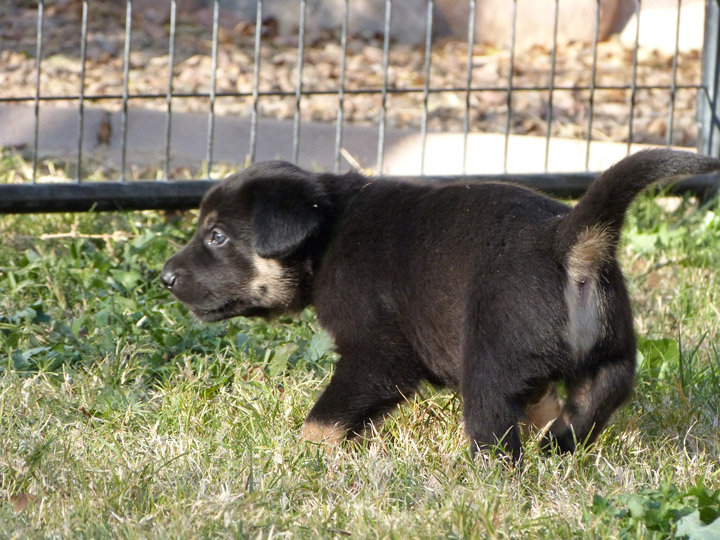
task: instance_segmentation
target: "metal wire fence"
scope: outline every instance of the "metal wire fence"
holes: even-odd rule
[[[210,60],[204,83],[194,88],[180,84],[184,68],[178,64],[178,40],[187,33],[189,14],[179,11],[177,0],[168,0],[168,18],[152,36],[153,47],[163,49],[163,65],[156,63],[149,70],[154,83],[142,86],[132,79],[139,72],[132,53],[144,48],[148,38],[131,0],[114,9],[115,21],[121,20],[122,42],[105,66],[121,76],[118,85],[87,84],[86,76],[98,58],[88,58],[88,42],[98,36],[93,22],[106,16],[96,10],[109,3],[77,0],[78,14],[53,32],[66,37],[79,56],[70,80],[76,91],[54,84],[65,76],[44,67],[55,55],[48,57],[48,25],[71,5],[41,0],[16,7],[34,16],[34,46],[25,52],[26,60],[34,65],[33,79],[15,88],[9,76],[0,97],[1,124],[10,132],[19,109],[29,113],[32,127],[27,141],[16,145],[28,159],[28,171],[20,180],[0,187],[0,211],[7,212],[135,208],[191,208],[221,171],[218,165],[218,121],[228,116],[248,119],[247,137],[238,137],[236,146],[237,163],[254,163],[269,142],[260,138],[266,103],[292,102],[283,110],[292,136],[290,155],[282,156],[298,164],[304,139],[316,137],[307,123],[318,123],[306,108],[317,99],[331,104],[332,122],[327,112],[320,116],[333,131],[331,162],[326,167],[338,172],[353,161],[346,148],[347,133],[357,116],[373,136],[361,140],[365,150],[376,141],[373,162],[362,164],[378,173],[387,173],[387,135],[398,126],[393,103],[412,111],[413,119],[402,126],[405,132],[416,130],[418,175],[427,174],[429,140],[438,131],[452,131],[461,150],[448,178],[509,178],[564,196],[578,195],[593,175],[591,159],[593,145],[606,138],[622,142],[628,154],[638,142],[673,145],[678,142],[678,118],[688,126],[688,110],[678,111],[678,96],[692,94],[696,105],[689,130],[684,128],[681,145],[694,144],[703,154],[720,155],[720,125],[718,114],[720,0],[706,0],[703,48],[700,54],[682,56],[679,44],[683,0],[677,0],[673,50],[664,63],[643,66],[640,31],[643,14],[639,0],[634,3],[634,43],[624,50],[621,76],[606,77],[600,36],[601,0],[595,0],[592,40],[579,50],[585,57],[574,77],[563,76],[568,44],[558,37],[558,17],[569,2],[548,1],[553,23],[550,42],[545,50],[517,48],[517,16],[523,1],[511,0],[510,43],[500,51],[494,79],[478,75],[488,51],[476,34],[478,0],[468,0],[465,38],[439,38],[433,28],[438,8],[434,0],[424,1],[424,23],[416,31],[423,38],[393,61],[393,28],[403,21],[394,20],[394,0],[383,0],[376,11],[382,30],[379,35],[351,34],[351,0],[340,0],[340,25],[320,39],[307,35],[308,0],[297,0],[297,34],[279,45],[263,0],[257,0],[254,21],[228,37],[221,20],[225,15],[220,0],[210,0],[203,58]],[[60,104],[68,106],[75,117],[75,133],[63,133],[62,140],[74,139],[68,182],[46,181],[42,144],[45,128],[42,111]],[[158,161],[140,170],[128,160],[133,109],[158,109],[163,124]],[[106,124],[118,149],[118,164],[98,182],[91,166],[103,168],[88,150],[88,104],[114,112]],[[205,109],[204,153],[196,167],[184,167],[181,181],[175,168],[178,114]],[[551,147],[567,120],[567,104],[560,106],[559,99],[571,94],[580,113],[573,115],[570,137],[583,144],[584,165],[575,171],[560,173],[551,171]],[[528,133],[543,140],[543,158],[538,170],[510,175],[512,136]],[[487,128],[501,138],[501,172],[490,174],[467,165],[477,148],[471,145],[474,134]],[[603,95],[620,95],[622,141],[598,128],[598,107]],[[653,118],[664,116],[662,132],[648,137],[648,125],[637,118],[643,99],[664,95],[664,111],[653,110]],[[306,60],[310,48],[332,51],[332,73],[309,82]],[[452,41],[452,61],[465,69],[454,77],[434,78],[440,63],[449,63],[449,56],[440,54]],[[234,85],[225,84],[226,70],[240,49],[246,61]],[[351,79],[348,63],[369,47],[374,43],[374,61],[354,70]],[[295,85],[268,83],[267,75],[285,64],[290,65],[285,78]],[[682,186],[702,193],[708,189],[708,182],[697,178]],[[539,56],[544,57],[535,79],[522,76]],[[697,79],[688,81],[681,75],[697,67]],[[397,76],[408,57],[412,61],[404,78]],[[373,99],[364,117],[362,99]],[[437,106],[434,101],[453,103],[452,107]],[[539,102],[539,113],[527,110]],[[272,56],[281,49],[282,61]],[[23,40],[29,41],[26,25]]]

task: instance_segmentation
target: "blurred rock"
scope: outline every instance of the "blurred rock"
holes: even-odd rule
[[[675,52],[677,25],[677,0],[643,0],[640,16],[639,41],[642,46],[663,51],[671,54]],[[680,29],[678,46],[680,51],[698,50],[702,49],[705,5],[704,0],[683,0],[680,16]],[[630,18],[622,31],[622,42],[633,47],[636,41],[637,23],[634,6],[631,6]]]

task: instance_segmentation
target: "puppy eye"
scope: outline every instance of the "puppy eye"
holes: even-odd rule
[[[207,243],[210,245],[217,246],[223,245],[228,239],[226,235],[217,229],[213,229],[211,232]]]

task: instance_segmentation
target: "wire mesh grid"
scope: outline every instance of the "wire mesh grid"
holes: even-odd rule
[[[348,126],[359,125],[376,133],[375,160],[364,167],[386,173],[386,134],[393,129],[419,132],[419,175],[425,175],[430,135],[447,131],[461,136],[461,172],[478,178],[484,171],[468,171],[468,156],[478,151],[468,143],[475,132],[496,132],[502,139],[502,172],[510,170],[512,138],[517,135],[543,138],[544,158],[533,180],[541,187],[556,188],[589,178],[593,144],[609,140],[624,143],[628,154],[636,143],[694,146],[707,153],[718,154],[717,113],[719,0],[706,0],[703,52],[682,53],[679,45],[683,0],[677,0],[673,49],[665,54],[640,47],[641,1],[634,1],[634,44],[599,40],[601,0],[596,0],[591,43],[578,44],[558,39],[558,16],[570,3],[548,0],[553,22],[550,43],[545,47],[518,49],[516,23],[523,1],[511,0],[510,43],[503,47],[476,40],[477,0],[467,1],[467,29],[464,37],[438,38],[432,23],[438,19],[436,1],[425,0],[423,26],[415,29],[423,38],[410,46],[393,40],[394,0],[378,1],[374,14],[381,22],[381,32],[352,32],[351,0],[339,0],[340,26],[307,36],[307,0],[285,3],[297,12],[297,32],[280,36],[263,0],[256,0],[255,21],[242,21],[229,30],[222,20],[227,15],[220,0],[209,0],[203,17],[178,9],[178,0],[168,0],[167,18],[157,22],[134,12],[134,0],[119,3],[96,0],[35,1],[16,5],[25,17],[34,16],[33,48],[26,25],[15,49],[9,45],[11,32],[4,37],[8,73],[0,99],[0,111],[31,105],[32,137],[21,149],[32,157],[27,184],[43,184],[42,161],[43,109],[64,105],[77,113],[74,160],[68,160],[76,185],[93,178],[96,155],[88,151],[87,105],[107,111],[119,122],[100,122],[100,128],[120,127],[111,137],[119,149],[116,182],[147,179],[214,178],[224,170],[217,168],[217,122],[220,117],[247,118],[249,135],[236,149],[237,162],[248,164],[258,160],[259,132],[267,118],[291,121],[292,149],[287,159],[299,163],[306,125],[325,121],[334,131],[331,169],[338,171],[358,163],[344,145]],[[152,165],[144,168],[128,162],[128,135],[134,109],[163,111],[162,153]],[[174,166],[177,115],[204,112],[205,153],[196,167]],[[559,137],[584,141],[584,169],[569,175],[549,174],[551,149]],[[96,146],[109,145],[99,131]],[[208,186],[198,182],[195,189],[202,191]],[[64,141],[74,136],[64,132]]]

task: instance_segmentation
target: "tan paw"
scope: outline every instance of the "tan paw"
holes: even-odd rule
[[[339,445],[345,438],[346,434],[346,429],[336,424],[325,424],[315,421],[309,420],[304,423],[301,435],[303,440],[307,441],[335,446]]]

